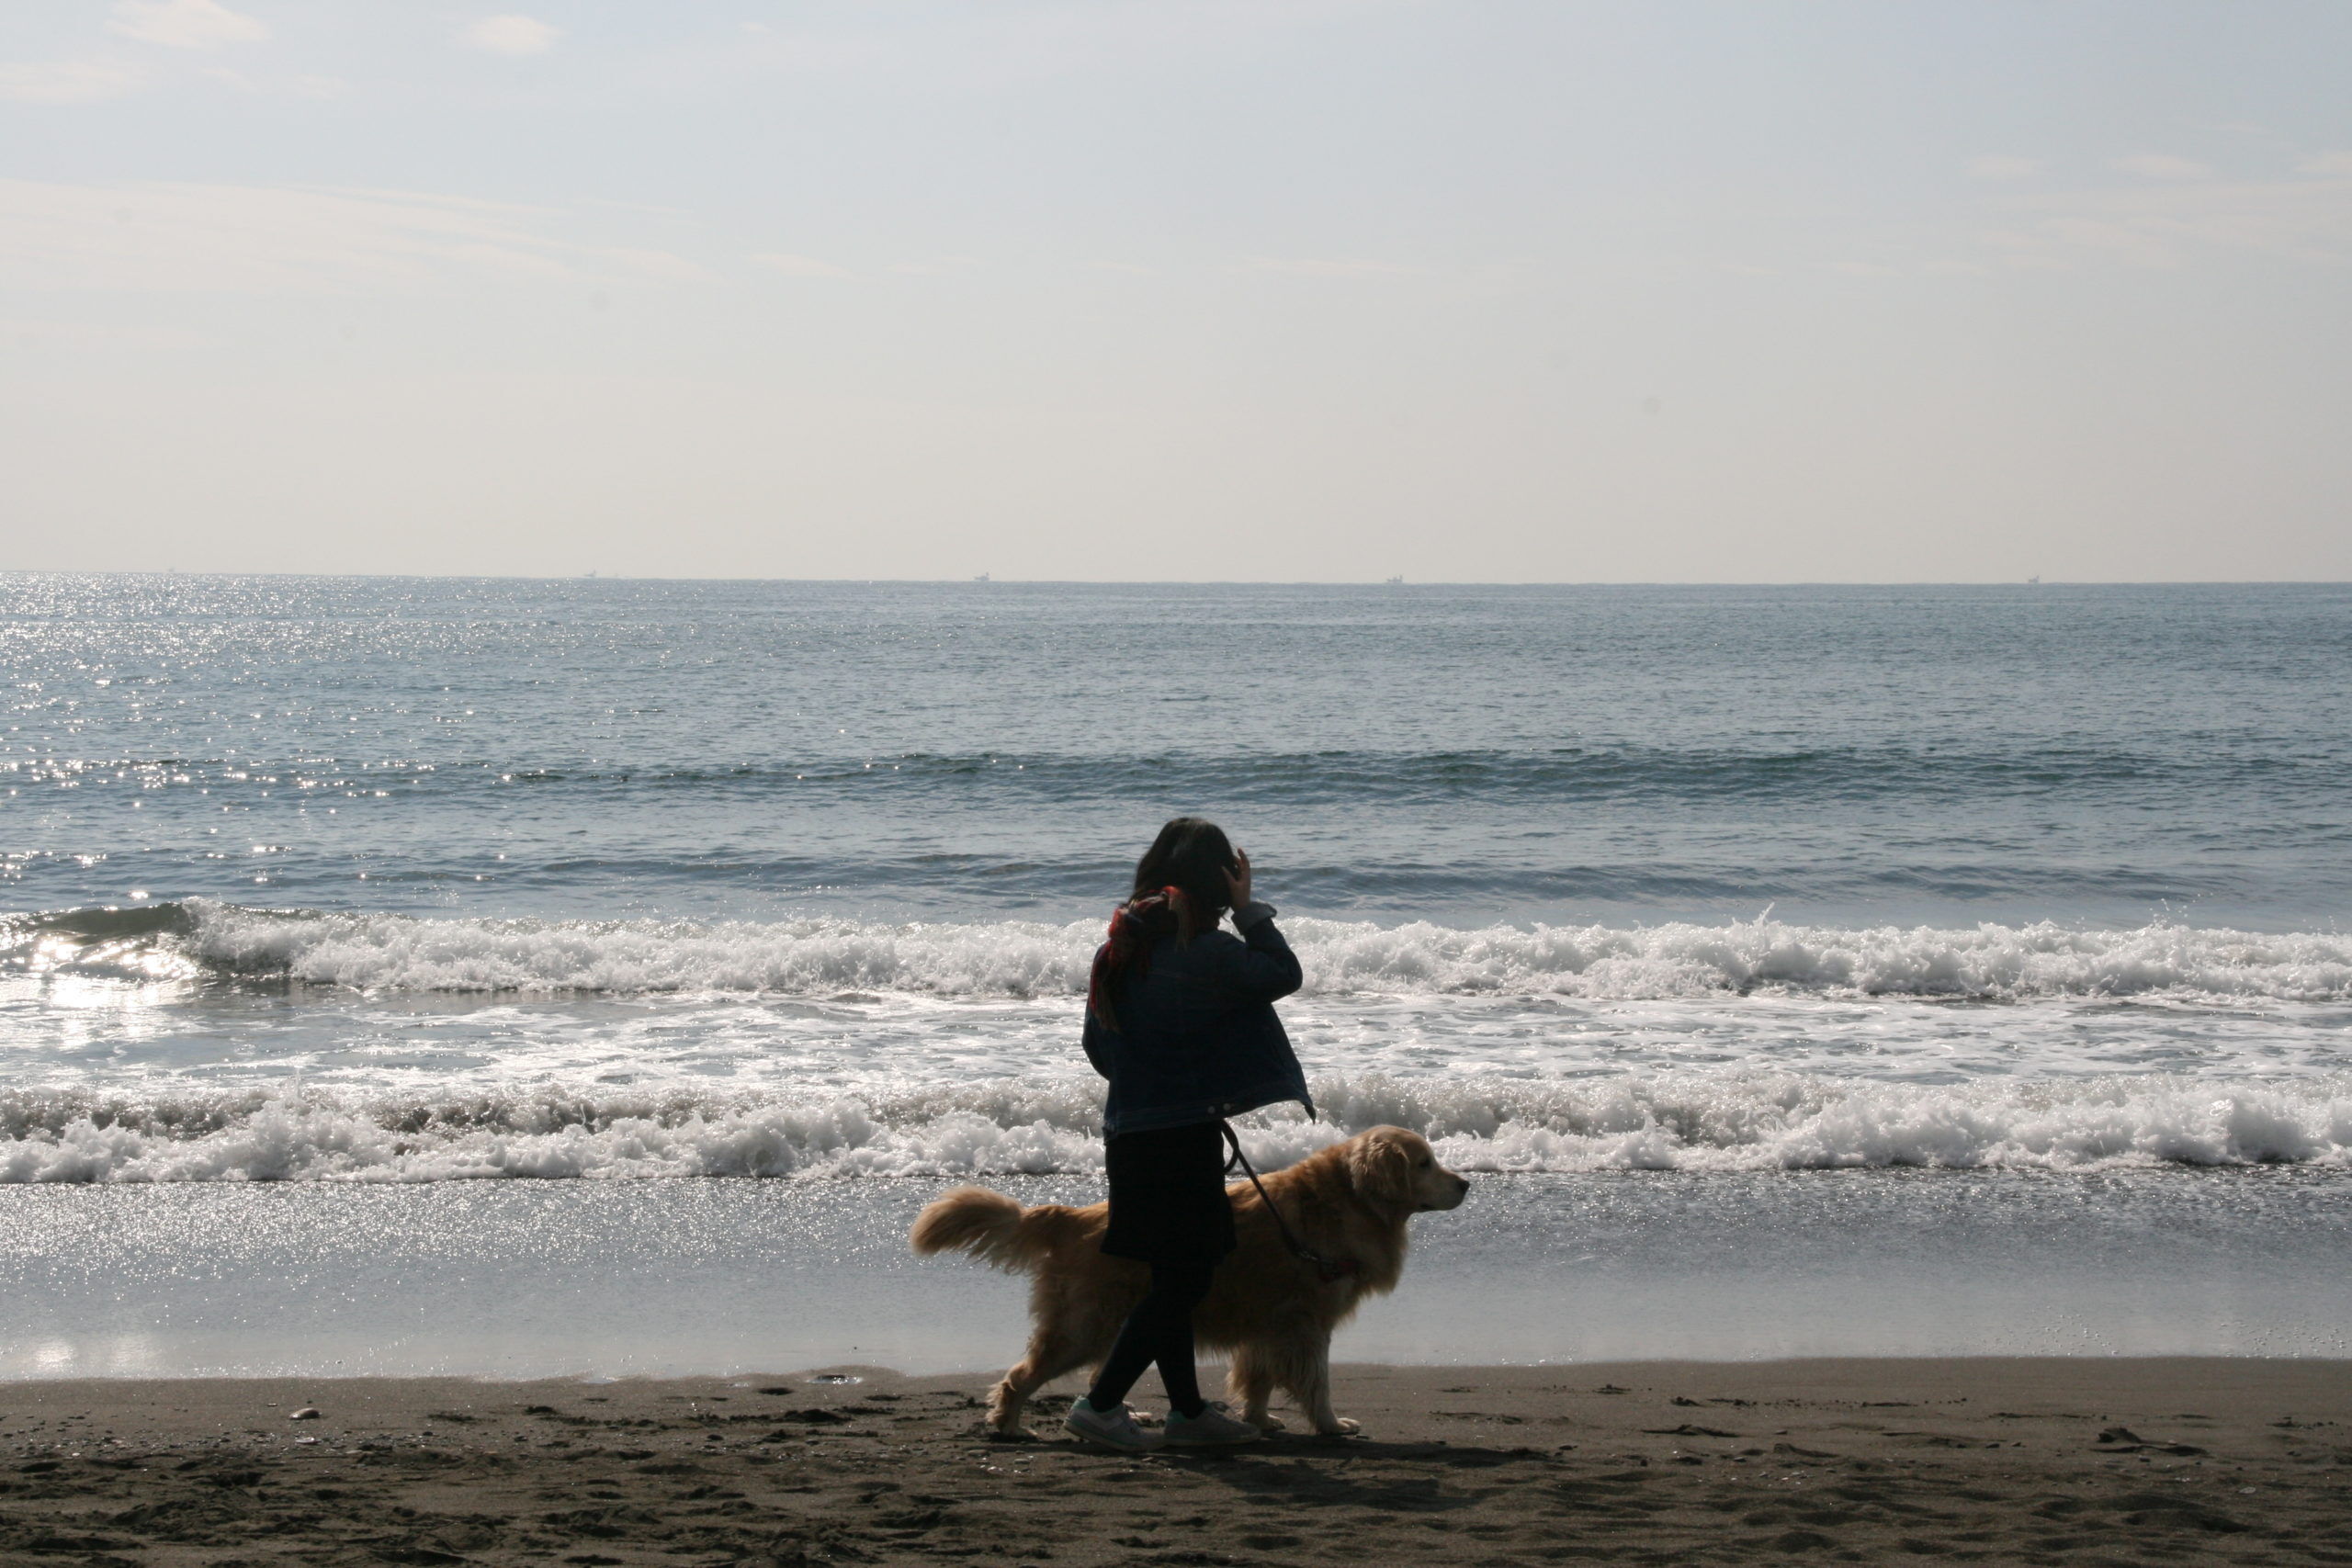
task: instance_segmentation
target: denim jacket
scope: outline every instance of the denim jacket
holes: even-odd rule
[[[1301,987],[1301,966],[1274,923],[1272,907],[1254,902],[1236,913],[1239,939],[1219,928],[1181,945],[1172,935],[1155,942],[1144,973],[1124,975],[1111,995],[1121,1027],[1113,1032],[1089,1014],[1082,1041],[1089,1061],[1110,1084],[1104,1117],[1106,1137],[1217,1120],[1283,1100],[1295,1100],[1315,1114],[1304,1075],[1272,1003]]]

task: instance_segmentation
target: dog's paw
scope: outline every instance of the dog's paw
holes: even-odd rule
[[[968,1435],[994,1444],[1020,1444],[1034,1443],[1039,1440],[1035,1432],[1024,1427],[1003,1428],[989,1422],[981,1422],[973,1427]]]
[[[1271,1433],[1287,1430],[1286,1423],[1281,1418],[1271,1414],[1244,1415],[1243,1419],[1250,1425],[1256,1427],[1261,1431]]]
[[[1317,1427],[1317,1435],[1323,1438],[1340,1438],[1361,1435],[1360,1424],[1352,1418],[1338,1418],[1334,1424],[1329,1427]]]

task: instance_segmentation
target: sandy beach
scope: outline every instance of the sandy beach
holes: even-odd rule
[[[1832,1561],[2352,1562],[2352,1361],[2051,1359],[1343,1369],[1338,1403],[1364,1434],[1332,1441],[1287,1435],[1229,1455],[1125,1457],[1064,1440],[1046,1406],[1034,1441],[989,1442],[976,1427],[981,1375],[910,1379],[870,1368],[723,1380],[493,1382],[457,1380],[38,1381],[0,1384],[0,1556],[10,1563],[820,1563],[966,1559],[1055,1564],[1828,1560]]]

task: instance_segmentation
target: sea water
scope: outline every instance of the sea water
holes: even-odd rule
[[[707,1182],[610,1185],[628,1178],[766,1178],[738,1218],[812,1258],[849,1256],[828,1236],[965,1179],[1070,1185],[1100,1179],[1100,1088],[1075,1047],[1088,956],[1158,824],[1178,811],[1211,815],[1248,849],[1308,977],[1285,1011],[1318,1115],[1292,1107],[1250,1118],[1244,1138],[1262,1164],[1385,1121],[1426,1132],[1453,1166],[1482,1179],[1461,1214],[1418,1222],[1425,1253],[1492,1280],[1549,1279],[1577,1258],[1656,1286],[1619,1311],[1615,1329],[1528,1329],[1532,1305],[1486,1313],[1498,1352],[1578,1353],[1639,1337],[1675,1288],[1654,1271],[1705,1205],[1710,1279],[1828,1277],[1778,1237],[1868,1210],[1876,1235],[1961,1191],[1986,1194],[1966,1233],[1996,1257],[2086,1204],[2085,1223],[2173,1237],[2157,1275],[2256,1271],[2274,1300],[2334,1284],[2352,1192],[2352,590],[2331,586],[1611,589],[775,583],[0,576],[0,1370],[86,1370],[105,1359],[57,1326],[86,1320],[107,1276],[59,1261],[114,1214],[126,1242],[116,1341],[168,1288],[122,1285],[172,1253],[99,1189],[169,1189],[197,1236],[244,1199],[189,1197],[180,1184],[285,1182],[297,1231],[368,1215],[379,1257],[436,1235],[438,1198],[364,1197],[469,1179],[581,1179],[553,1213],[580,1237],[644,1225],[659,1205],[689,1235],[711,1202]],[[1660,1353],[1770,1353],[1773,1309],[1658,1344]],[[2341,1320],[2231,1310],[2271,1348],[2321,1353]],[[2232,1246],[2180,1255],[2166,1204],[2229,1213]],[[216,1323],[139,1364],[260,1365],[220,1350]],[[893,1292],[979,1288],[939,1264],[869,1268]],[[1642,1223],[1592,1241],[1596,1194],[1641,1193]],[[2220,1318],[2106,1347],[2220,1344]],[[1393,1317],[1364,1349],[1410,1355],[1419,1328]]]

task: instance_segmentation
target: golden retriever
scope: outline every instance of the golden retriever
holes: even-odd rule
[[[1438,1164],[1426,1139],[1404,1128],[1373,1128],[1262,1178],[1266,1189],[1304,1248],[1329,1265],[1323,1269],[1289,1254],[1275,1223],[1248,1182],[1231,1185],[1238,1247],[1220,1265],[1193,1321],[1200,1348],[1230,1352],[1228,1388],[1245,1420],[1267,1429],[1280,1429],[1266,1406],[1276,1387],[1285,1391],[1320,1435],[1333,1436],[1357,1429],[1330,1409],[1329,1365],[1329,1337],[1366,1297],[1393,1291],[1402,1272],[1411,1214],[1459,1206],[1469,1182]],[[1034,1274],[1028,1352],[994,1388],[988,1422],[1000,1434],[1017,1433],[1024,1403],[1051,1380],[1102,1361],[1128,1312],[1148,1293],[1148,1267],[1100,1252],[1109,1205],[1022,1207],[994,1190],[967,1187],[946,1193],[925,1207],[911,1230],[911,1244],[919,1255],[962,1249],[1001,1269]]]

